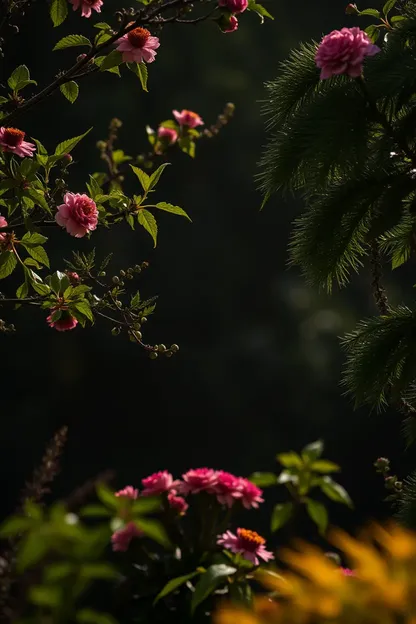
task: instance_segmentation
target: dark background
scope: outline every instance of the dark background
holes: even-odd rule
[[[156,313],[146,326],[145,339],[150,342],[179,343],[181,350],[175,358],[152,361],[124,337],[113,338],[108,324],[62,334],[48,328],[41,311],[1,311],[1,316],[19,328],[15,336],[1,336],[1,394],[2,430],[0,450],[4,514],[12,509],[19,489],[42,454],[45,442],[61,424],[69,424],[69,441],[55,493],[62,496],[84,480],[109,467],[117,470],[117,485],[139,484],[140,478],[156,470],[169,469],[178,476],[187,469],[206,465],[247,475],[256,470],[274,469],[276,452],[297,448],[321,436],[325,440],[327,457],[342,464],[341,482],[348,488],[357,506],[354,513],[332,507],[334,521],[348,527],[387,513],[381,481],[373,472],[372,463],[378,455],[390,455],[401,474],[409,462],[400,433],[400,416],[396,413],[370,414],[368,409],[356,410],[339,385],[343,361],[338,336],[353,328],[358,318],[375,312],[366,271],[347,290],[328,296],[306,286],[298,270],[287,268],[287,247],[292,222],[302,203],[276,196],[262,213],[254,177],[266,134],[261,109],[265,81],[273,79],[292,46],[353,22],[344,13],[346,0],[274,0],[266,5],[276,17],[262,26],[255,14],[243,14],[238,32],[224,36],[211,24],[195,27],[166,26],[156,62],[150,66],[149,94],[143,93],[132,74],[122,80],[108,73],[80,83],[81,95],[73,107],[58,93],[19,120],[18,126],[50,147],[93,126],[93,130],[74,152],[77,164],[71,168],[71,191],[84,192],[88,174],[103,167],[94,144],[105,136],[109,120],[116,115],[124,122],[118,146],[134,154],[146,149],[145,127],[170,117],[172,108],[191,108],[211,123],[227,101],[236,103],[236,117],[217,139],[200,144],[195,162],[178,152],[159,187],[159,198],[185,207],[194,223],[166,214],[159,215],[159,245],[154,252],[148,234],[122,227],[93,234],[91,240],[75,241],[62,232],[55,233],[56,261],[73,249],[86,250],[95,245],[99,256],[113,250],[116,270],[147,259],[152,265],[138,285],[145,296],[160,295]],[[77,51],[50,52],[55,42],[69,32],[91,33],[93,20],[110,19],[118,3],[105,0],[105,12],[89,21],[72,14],[62,27],[51,29],[44,4],[36,3],[17,37],[10,39],[3,81],[18,63],[27,62],[33,77],[44,87],[58,70],[69,66]],[[406,278],[398,270],[391,285],[393,301],[401,301],[400,283]],[[267,497],[274,502],[283,495],[276,490]],[[132,180],[126,190],[138,192]]]

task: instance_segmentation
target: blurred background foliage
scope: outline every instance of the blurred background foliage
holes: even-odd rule
[[[166,26],[156,62],[149,67],[149,94],[142,93],[137,78],[127,72],[122,81],[111,73],[80,81],[80,97],[73,107],[58,93],[18,121],[20,127],[50,147],[93,126],[93,131],[74,153],[76,164],[71,169],[71,191],[84,192],[88,174],[103,168],[94,143],[106,137],[108,123],[115,115],[123,121],[118,147],[133,155],[146,149],[146,124],[153,126],[170,117],[172,108],[190,108],[212,123],[227,101],[236,103],[235,118],[216,139],[199,144],[195,162],[178,152],[160,184],[160,195],[188,211],[194,223],[159,215],[159,245],[154,251],[148,234],[125,227],[95,233],[90,240],[75,241],[56,231],[68,257],[75,243],[80,251],[96,246],[98,256],[114,251],[118,269],[146,260],[152,264],[139,285],[144,296],[160,295],[156,312],[144,330],[146,342],[178,343],[182,351],[170,360],[149,361],[140,349],[122,337],[112,337],[108,326],[99,324],[92,330],[59,334],[48,328],[44,318],[22,308],[14,316],[2,309],[1,316],[17,325],[18,333],[1,337],[2,433],[0,443],[4,513],[13,510],[17,492],[42,453],[44,445],[58,425],[69,424],[69,441],[55,495],[63,495],[85,479],[108,467],[117,470],[117,485],[137,484],[143,475],[166,468],[178,475],[190,467],[207,465],[247,475],[256,470],[274,470],[274,453],[298,448],[315,438],[325,438],[328,458],[344,466],[341,480],[357,505],[355,513],[335,508],[332,520],[347,527],[390,511],[382,502],[383,486],[372,468],[372,461],[381,454],[400,460],[404,475],[410,463],[403,451],[399,413],[369,414],[367,409],[355,410],[338,385],[343,358],[337,339],[362,317],[375,312],[366,274],[354,280],[350,289],[327,296],[307,287],[297,270],[287,268],[287,246],[291,224],[301,204],[292,198],[274,198],[262,213],[254,176],[266,134],[260,105],[265,96],[264,82],[275,77],[292,46],[354,22],[344,14],[346,1],[273,0],[265,5],[276,17],[261,27],[255,14],[243,14],[237,33],[224,36],[211,24],[194,27]],[[52,30],[44,3],[36,2],[18,35],[10,38],[2,82],[20,62],[26,62],[41,87],[79,53],[71,49],[51,54],[52,47],[64,34],[91,32],[92,23],[73,14],[63,26]],[[406,299],[400,289],[411,282],[411,267],[397,270],[389,287],[392,303]],[[120,3],[106,0],[102,18],[109,21]]]

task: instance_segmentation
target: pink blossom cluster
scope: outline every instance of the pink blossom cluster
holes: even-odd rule
[[[373,56],[380,52],[380,48],[373,44],[371,40],[366,33],[356,26],[352,28],[343,28],[341,31],[335,30],[324,37],[318,47],[315,59],[317,67],[321,69],[320,78],[327,79],[333,76],[344,74],[356,78],[362,75],[363,67],[363,61],[366,56]]]
[[[178,488],[181,493],[185,495],[206,492],[215,496],[220,504],[230,507],[239,500],[246,509],[257,508],[264,500],[262,497],[263,491],[245,478],[236,476],[223,470],[218,471],[208,468],[191,469],[182,476],[183,481]]]
[[[178,128],[168,126],[160,125],[157,132],[158,141],[155,148],[156,153],[161,154],[168,147],[176,143],[180,136],[182,134],[186,133],[188,129],[193,129],[204,124],[204,122],[200,115],[192,111],[184,109],[182,111],[174,110],[172,112],[175,119],[179,126]]]
[[[248,7],[248,0],[219,0],[218,3],[220,7],[224,9],[228,13],[223,15],[219,22],[221,30],[225,33],[233,32],[237,30],[239,25],[237,15],[245,11]]]

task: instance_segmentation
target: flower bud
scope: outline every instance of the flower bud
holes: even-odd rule
[[[73,159],[71,155],[67,153],[63,155],[61,161],[64,165],[65,166],[67,166],[72,163]]]
[[[385,487],[390,490],[395,489],[395,486],[397,481],[397,477],[395,476],[390,476],[385,478]]]
[[[382,457],[380,457],[374,462],[374,466],[378,472],[387,472],[390,468],[390,460],[386,458]]]
[[[154,351],[151,351],[149,354],[149,358],[153,360],[157,359],[158,357],[158,353]]]
[[[351,3],[349,4],[348,4],[345,10],[345,13],[348,15],[358,15],[359,13],[359,11],[356,5]]]

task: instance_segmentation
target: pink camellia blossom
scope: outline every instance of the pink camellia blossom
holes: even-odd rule
[[[67,232],[73,236],[79,238],[85,236],[85,234],[96,229],[98,221],[98,211],[95,202],[85,194],[75,194],[67,192],[64,197],[64,203],[58,207],[55,217],[56,222],[61,226],[66,228]]]
[[[260,563],[259,558],[266,562],[275,558],[272,552],[266,550],[265,545],[265,539],[254,531],[242,528],[237,528],[237,534],[233,534],[231,531],[227,531],[217,538],[217,544],[234,553],[239,553],[246,559],[250,561],[256,566]]]
[[[248,0],[219,0],[219,6],[225,8],[232,13],[241,13],[245,11],[248,7]]]
[[[69,0],[72,5],[73,3],[73,11],[77,10],[81,7],[81,16],[88,18],[91,16],[92,10],[94,10],[98,13],[102,12],[101,11],[101,7],[103,4],[103,0]]]
[[[197,113],[184,109],[180,112],[176,110],[173,110],[173,114],[176,120],[180,126],[185,126],[192,129],[196,127],[204,124],[204,122],[200,116]]]
[[[213,489],[216,485],[218,480],[218,472],[212,469],[207,468],[191,469],[182,476],[183,480],[179,487],[179,491],[183,494],[196,494],[205,491],[212,493]]]
[[[148,30],[140,27],[137,27],[129,32],[119,39],[119,43],[116,49],[122,53],[122,58],[123,62],[135,62],[139,63],[143,62],[150,63],[154,61],[156,56],[156,49],[160,47],[160,43],[158,37],[152,36]]]
[[[253,508],[258,508],[260,503],[264,502],[264,499],[262,497],[263,491],[248,480],[244,478],[240,478],[240,482],[242,494],[242,498],[241,499],[244,507],[248,509]]]
[[[223,33],[228,33],[235,32],[238,28],[239,25],[237,17],[233,15],[230,15],[228,20],[226,23],[222,22],[221,25],[221,29]]]
[[[178,493],[174,490],[169,493],[167,498],[171,508],[175,510],[179,515],[184,515],[189,507],[184,498],[176,495]]]
[[[24,132],[16,128],[0,127],[0,147],[2,151],[9,152],[21,157],[32,157],[36,148],[35,144],[28,142],[24,140],[25,134]]]
[[[356,26],[352,28],[343,28],[341,31],[335,30],[324,37],[318,47],[315,59],[317,67],[321,69],[320,78],[327,79],[335,75],[347,74],[351,77],[359,77],[362,73],[363,65],[363,61],[366,56],[373,56],[380,52],[380,48],[373,44],[371,40],[366,33]]]
[[[7,221],[4,217],[0,215],[0,228],[3,228],[8,226],[8,222]],[[4,242],[6,239],[7,234],[6,232],[2,233],[0,231],[0,243]]]
[[[115,494],[116,497],[128,498],[134,500],[136,500],[138,496],[138,490],[136,489],[132,486],[127,486],[121,490],[117,491]]]
[[[156,473],[155,473],[146,478],[142,479],[142,484],[145,489],[144,489],[141,496],[156,496],[169,491],[173,489],[179,483],[173,480],[173,476],[167,471],[161,471]]]
[[[123,552],[127,551],[129,547],[131,542],[135,537],[139,537],[143,535],[143,532],[136,526],[134,522],[130,522],[124,527],[114,532],[111,538],[112,545],[113,551]]]
[[[178,137],[178,132],[173,128],[166,127],[162,126],[160,126],[158,130],[158,136],[161,140],[162,139],[168,143],[169,145],[173,144],[177,141]]]
[[[217,477],[217,482],[212,491],[216,494],[218,502],[231,508],[235,502],[243,497],[243,484],[241,479],[230,473],[223,471],[219,471]]]
[[[50,327],[55,329],[58,331],[66,331],[74,329],[77,326],[78,322],[76,318],[72,316],[68,310],[61,309],[57,308],[52,308],[51,313],[46,319]],[[59,319],[53,320],[53,314],[59,310],[61,311],[61,315]]]

